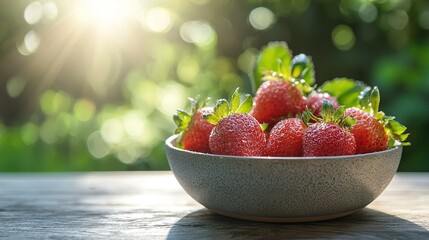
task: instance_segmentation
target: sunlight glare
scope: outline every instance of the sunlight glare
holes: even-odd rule
[[[116,28],[120,27],[128,21],[135,17],[135,12],[137,9],[137,2],[133,0],[122,0],[124,1],[116,0],[82,0],[77,5],[76,16],[79,21],[83,23],[92,24],[102,29],[106,29]]]

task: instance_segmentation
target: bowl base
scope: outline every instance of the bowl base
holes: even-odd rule
[[[291,218],[279,217],[265,217],[251,216],[233,213],[230,213],[217,210],[209,208],[206,208],[209,210],[214,213],[225,216],[238,219],[251,221],[264,222],[288,223],[313,222],[327,220],[343,217],[354,213],[362,209],[362,208],[357,209],[350,211],[335,214],[318,216],[306,217],[296,217]]]

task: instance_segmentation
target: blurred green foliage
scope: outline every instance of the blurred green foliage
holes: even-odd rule
[[[286,41],[295,55],[301,52],[311,56],[315,66],[317,84],[338,77],[348,77],[360,80],[369,85],[377,85],[381,92],[381,109],[389,115],[395,115],[399,121],[409,127],[411,146],[405,149],[400,167],[401,171],[429,171],[429,151],[425,146],[429,123],[429,3],[424,0],[341,0],[315,1],[303,0],[271,1],[193,0],[161,1],[115,0],[105,1],[87,0],[98,5],[87,7],[83,1],[56,1],[0,0],[0,171],[75,171],[98,170],[151,170],[168,169],[162,141],[175,131],[172,116],[177,108],[187,108],[187,97],[199,94],[203,97],[228,97],[238,86],[247,93],[252,91],[250,78],[257,52],[270,41]]]

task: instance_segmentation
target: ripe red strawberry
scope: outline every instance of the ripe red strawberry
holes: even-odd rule
[[[328,156],[351,155],[355,154],[356,150],[356,142],[352,133],[348,129],[353,123],[352,118],[344,115],[345,107],[339,107],[336,112],[328,101],[324,101],[321,114],[323,119],[312,117],[317,121],[308,127],[303,136],[303,156],[307,157],[310,156]]]
[[[306,102],[301,90],[294,86],[291,81],[284,79],[281,75],[277,75],[274,73],[273,75],[264,77],[266,81],[262,83],[256,93],[254,101],[254,106],[250,114],[256,118],[261,123],[275,123],[285,116],[299,114],[305,110]]]
[[[210,123],[203,118],[203,115],[213,113],[213,107],[204,107],[205,103],[198,101],[194,99],[190,98],[191,106],[191,114],[186,113],[182,110],[177,110],[177,114],[173,116],[174,121],[178,127],[176,130],[176,134],[179,134],[177,145],[187,150],[206,153],[211,153],[209,146],[209,137],[214,125]]]
[[[224,99],[220,99],[215,106],[213,114],[204,115],[204,118],[208,121],[216,125],[210,134],[209,143],[210,150],[215,154],[243,156],[261,156],[264,150],[266,141],[265,136],[258,121],[252,116],[247,114],[250,110],[252,106],[252,99],[250,95],[247,96],[243,103],[240,103],[240,99],[237,88],[231,99],[231,105]]]
[[[346,129],[342,127],[335,123],[315,123],[310,125],[306,131],[303,136],[303,148],[304,156],[330,156],[347,155],[351,155],[355,154],[356,150],[356,143],[353,135]]]
[[[256,119],[250,115],[242,113],[240,114],[233,114],[220,120],[211,133],[209,140],[209,145],[212,152],[216,154],[226,155],[249,156],[262,156],[265,144],[265,137]]]
[[[355,107],[353,107],[346,110],[346,114],[356,119],[357,123],[352,127],[350,131],[355,136],[357,148],[355,153],[359,154],[379,151],[386,150],[388,146],[388,136],[385,130],[383,125],[375,118],[371,114],[360,109]]]
[[[302,137],[306,128],[307,128],[303,121],[298,118],[288,118],[290,119],[285,119],[277,123],[272,129],[266,146],[265,155],[270,156],[302,156]]]
[[[408,136],[408,134],[403,134],[406,128],[397,122],[393,120],[393,117],[386,117],[383,112],[379,111],[380,95],[377,86],[372,89],[368,88],[361,92],[360,99],[360,103],[361,109],[354,107],[346,109],[346,115],[351,116],[357,120],[356,124],[350,130],[355,137],[357,146],[356,153],[360,154],[386,150],[389,145],[389,136],[392,138],[392,145],[394,141],[403,142]]]
[[[339,107],[339,105],[336,99],[328,94],[329,93],[313,93],[307,98],[306,103],[307,105],[310,110],[311,111],[312,111],[315,116],[320,118],[322,116],[320,115],[322,108],[323,102],[326,100],[330,102],[333,106],[335,110]]]

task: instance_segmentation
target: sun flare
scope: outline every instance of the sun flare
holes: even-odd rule
[[[84,24],[90,24],[99,29],[106,30],[124,27],[128,22],[136,19],[138,15],[137,11],[139,3],[134,0],[80,0],[76,5],[75,14],[77,19],[79,23]]]

